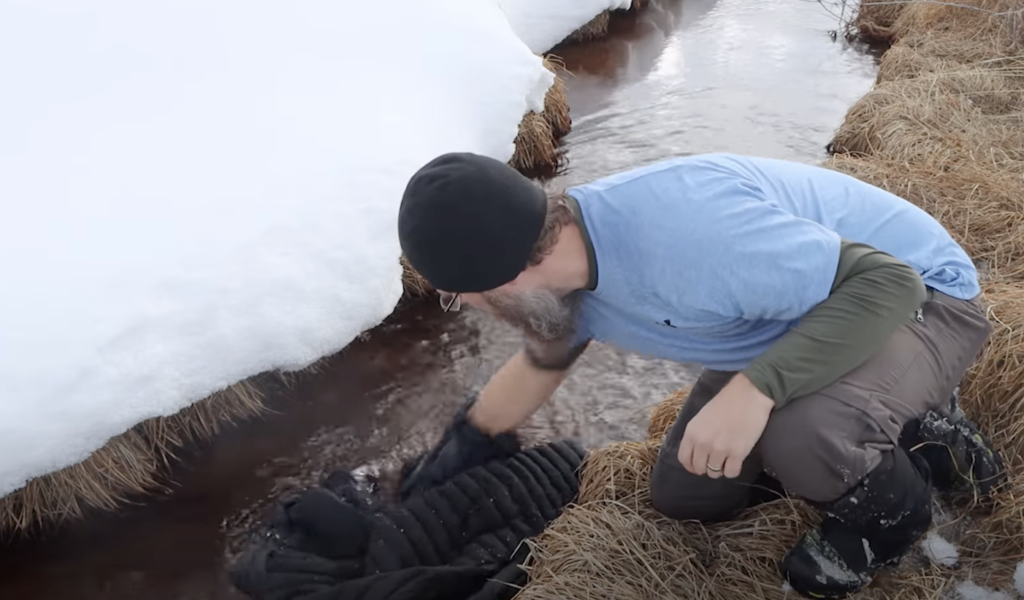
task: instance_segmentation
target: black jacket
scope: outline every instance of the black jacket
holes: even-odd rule
[[[506,600],[516,595],[516,586],[525,583],[526,573],[519,567],[528,551],[522,540],[537,535],[575,498],[578,488],[578,470],[585,453],[575,442],[563,441],[533,448],[469,469],[438,485],[405,499],[399,506],[381,507],[376,499],[360,491],[351,475],[336,475],[323,487],[312,489],[278,506],[266,542],[244,553],[233,569],[235,586],[255,600]]]

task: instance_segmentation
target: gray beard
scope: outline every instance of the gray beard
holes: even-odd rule
[[[511,293],[507,292],[484,292],[483,296],[492,307],[499,318],[520,329],[528,336],[540,341],[551,342],[569,339],[575,333],[575,323],[579,307],[578,297],[573,293],[561,297],[552,292],[544,290],[532,290],[532,291]]]

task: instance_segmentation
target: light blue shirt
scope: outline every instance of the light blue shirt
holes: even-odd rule
[[[698,364],[717,370],[741,370],[829,294],[836,274],[841,239],[868,244],[903,261],[916,269],[928,286],[956,298],[969,299],[981,293],[976,270],[966,253],[934,218],[904,199],[847,175],[824,168],[792,162],[724,153],[714,153],[666,160],[566,190],[577,201],[594,249],[597,268],[597,289],[582,293],[577,338],[606,342],[645,355]]]

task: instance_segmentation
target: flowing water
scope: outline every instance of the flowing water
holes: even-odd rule
[[[26,600],[222,600],[238,598],[224,574],[225,559],[245,540],[245,533],[277,494],[312,484],[334,469],[357,469],[366,477],[387,477],[399,461],[434,441],[454,408],[518,348],[519,338],[510,328],[469,311],[444,315],[432,300],[405,309],[357,343],[325,363],[322,370],[272,393],[273,416],[239,426],[185,458],[174,474],[174,493],[124,510],[116,516],[97,515],[46,539],[11,543],[0,549],[0,598]],[[672,155],[725,150],[815,163],[824,159],[824,147],[849,106],[869,89],[876,73],[872,55],[833,40],[829,33],[840,25],[825,5],[805,0],[655,0],[644,13],[615,19],[608,39],[557,50],[572,75],[565,80],[575,128],[566,140],[570,169],[551,184],[565,186]],[[694,378],[693,367],[622,354],[606,346],[591,347],[553,401],[523,429],[528,440],[571,436],[591,445],[644,437],[651,406]]]

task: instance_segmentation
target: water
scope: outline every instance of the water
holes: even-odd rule
[[[405,311],[329,362],[323,371],[273,394],[274,417],[240,427],[186,460],[174,473],[178,488],[173,495],[125,510],[117,516],[98,515],[47,540],[17,543],[0,550],[0,598],[104,600],[225,600],[238,598],[223,573],[224,560],[245,540],[246,527],[259,520],[273,496],[314,483],[331,470],[358,468],[363,476],[387,478],[399,461],[433,442],[454,408],[518,348],[519,336],[507,327],[470,312],[443,315],[432,300]],[[813,163],[824,159],[824,147],[848,107],[870,88],[876,71],[873,57],[833,41],[828,33],[840,25],[824,6],[805,0],[662,0],[638,16],[614,21],[609,39],[556,51],[574,75],[565,81],[575,127],[566,140],[571,167],[551,185],[569,185],[667,156],[721,150],[764,155]],[[570,435],[590,445],[644,437],[650,408],[667,394],[692,381],[692,367],[643,359],[597,345],[589,349],[553,400],[522,430],[529,441]]]

